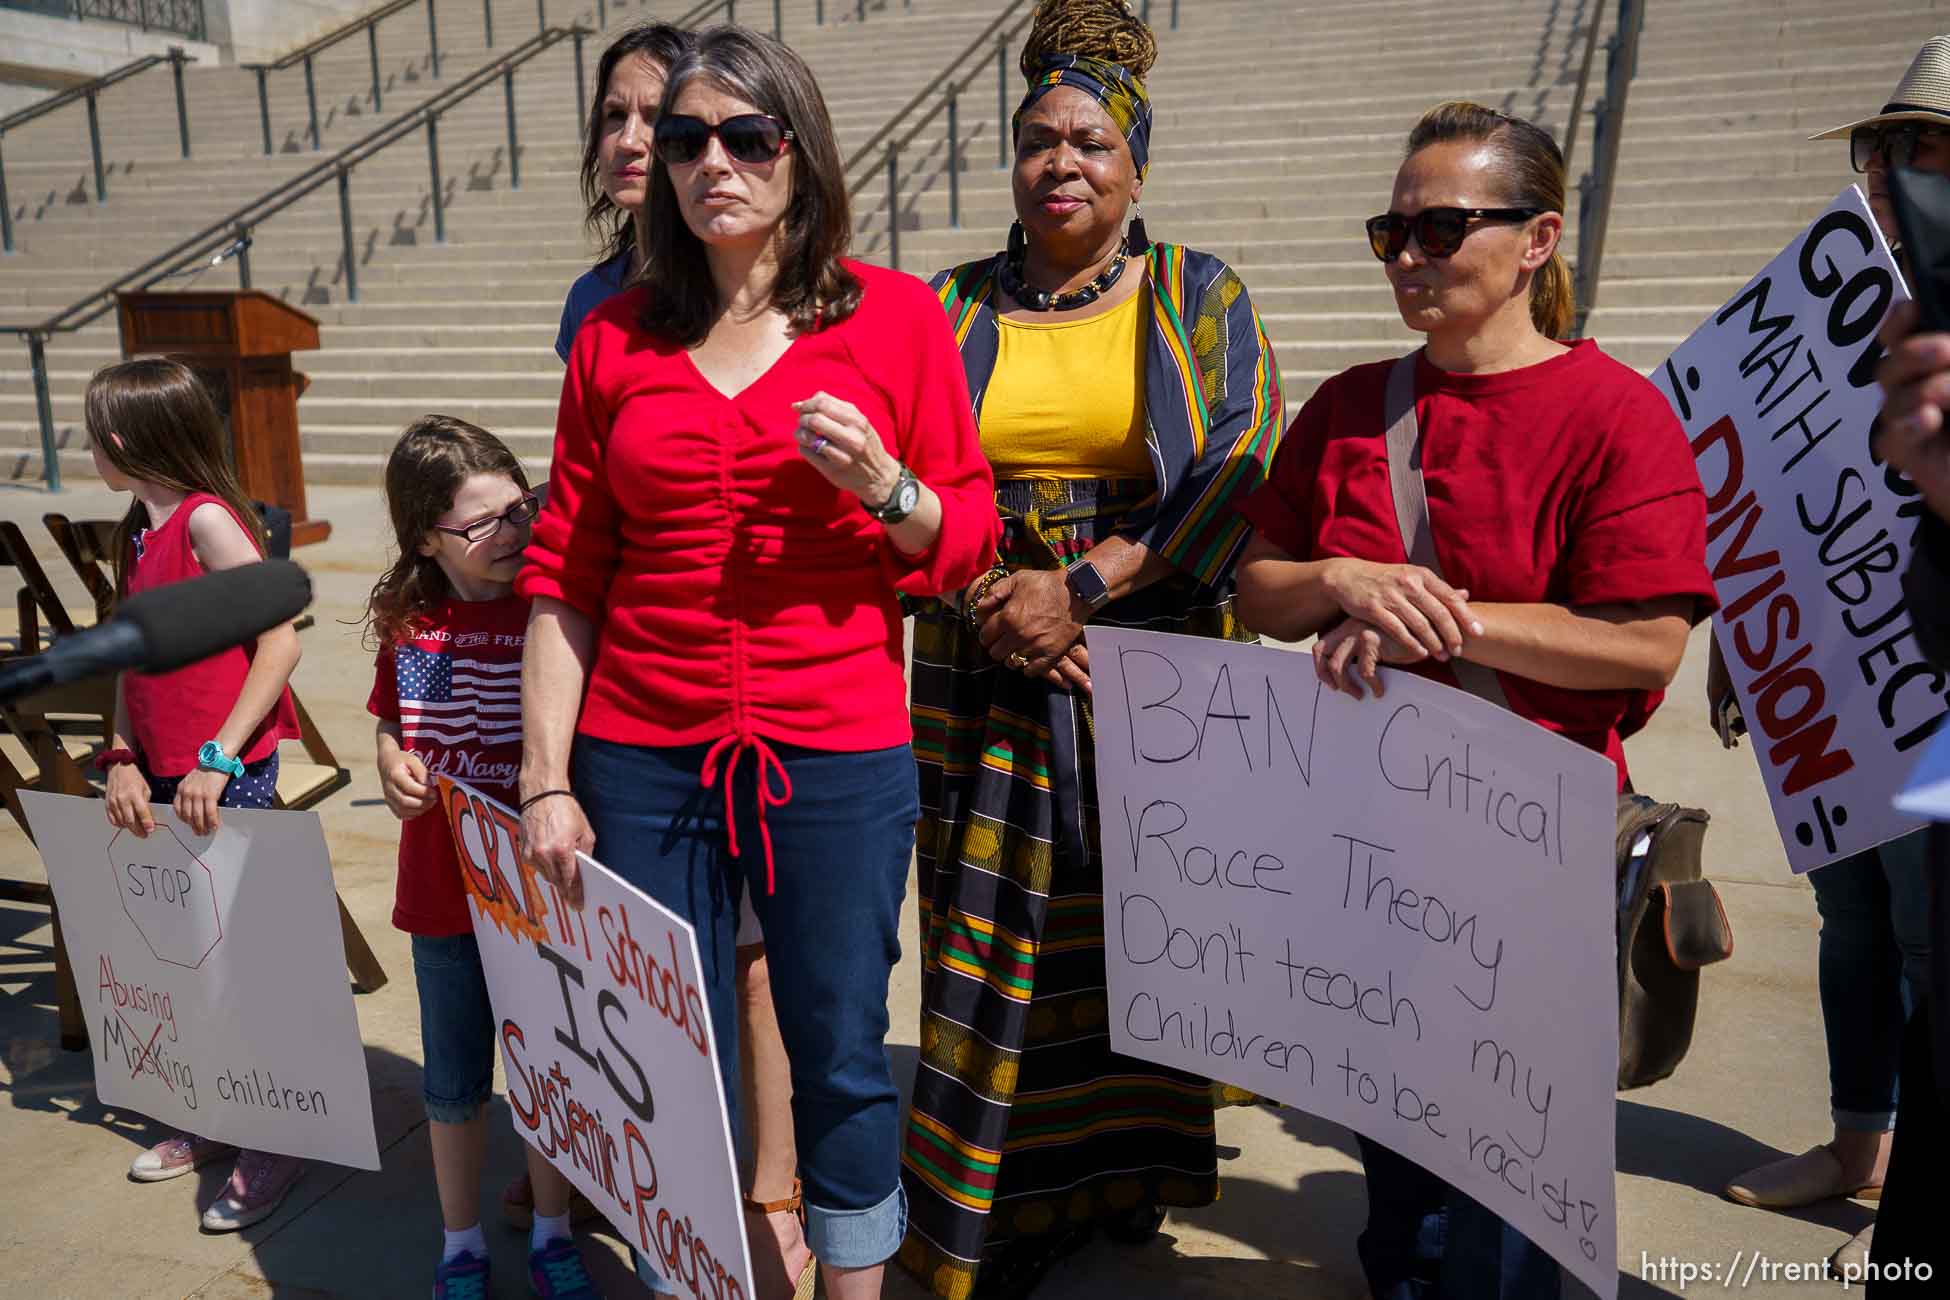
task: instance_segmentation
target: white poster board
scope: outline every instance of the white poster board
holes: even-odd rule
[[[1883,399],[1873,375],[1881,351],[1875,335],[1889,308],[1909,295],[1861,193],[1851,185],[1737,295],[1697,329],[1652,378],[1674,406],[1693,445],[1708,504],[1707,551],[1721,606],[1714,632],[1735,686],[1790,864],[1799,874],[1895,837],[1921,824],[1889,802],[1945,713],[1945,675],[1930,666],[1912,635],[1900,583],[1922,504],[1911,485],[1870,455],[1869,430]]]
[[[110,826],[101,800],[22,790],[20,800],[52,885],[94,1055],[97,1093],[105,1105],[132,1110],[195,1135],[258,1149],[373,1170],[380,1168],[365,1055],[345,966],[330,859],[318,817],[308,812],[224,809],[217,834],[198,837],[164,805],[152,808],[157,827],[144,839]]]
[[[1386,697],[1356,701],[1321,686],[1305,653],[1099,626],[1090,630],[1112,1043],[1116,1051],[1232,1083],[1358,1130],[1440,1175],[1509,1221],[1605,1298],[1616,1294],[1613,1101],[1617,1064],[1613,858],[1617,777],[1610,761],[1465,693],[1385,669]]]
[[[444,775],[438,777],[442,811],[456,841],[506,1068],[508,1101],[519,1132],[599,1208],[628,1242],[649,1257],[680,1295],[738,1300],[754,1297],[738,1173],[694,934],[688,924],[585,854],[580,859],[585,901],[577,912],[519,851],[519,818],[513,810]]]

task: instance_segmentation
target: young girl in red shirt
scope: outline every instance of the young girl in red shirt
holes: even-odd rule
[[[512,591],[539,504],[515,455],[496,437],[459,419],[429,414],[406,429],[389,457],[385,481],[398,558],[375,585],[368,603],[369,638],[379,653],[369,709],[377,718],[377,761],[382,793],[402,825],[394,924],[411,935],[423,1043],[424,1095],[446,1242],[434,1275],[433,1300],[486,1297],[490,1263],[478,1213],[496,1027],[451,833],[438,811],[437,773],[461,780],[512,805],[521,752],[520,677],[529,602]],[[571,1184],[532,1146],[524,1146],[535,1205],[529,1261],[533,1291],[554,1300],[596,1297],[570,1233]]]
[[[155,827],[151,801],[171,804],[177,816],[200,836],[218,830],[221,808],[269,808],[275,804],[279,741],[299,734],[288,682],[301,654],[296,629],[287,623],[260,635],[253,646],[233,648],[177,671],[158,674],[125,672],[117,678],[113,737],[98,762],[106,772],[108,820],[117,827],[145,838]],[[151,357],[108,366],[93,378],[85,396],[85,421],[98,474],[111,490],[132,492],[135,500],[118,527],[113,548],[118,598],[263,559],[264,539],[253,508],[228,464],[223,424],[208,393],[192,371],[176,362]],[[244,1150],[221,1196],[201,1217],[206,1232],[235,1231],[272,1214],[305,1168],[297,1158]],[[231,1145],[179,1132],[138,1155],[129,1172],[136,1181],[169,1180],[233,1152]]]

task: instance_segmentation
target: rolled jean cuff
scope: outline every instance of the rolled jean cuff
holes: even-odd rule
[[[907,1229],[907,1204],[903,1186],[897,1182],[889,1195],[875,1206],[857,1210],[832,1210],[807,1201],[805,1207],[807,1221],[806,1236],[813,1253],[824,1263],[836,1268],[868,1268],[882,1263],[896,1254]]]
[[[424,1096],[425,1113],[430,1121],[456,1125],[471,1122],[481,1113],[484,1106],[491,1098],[491,1090],[474,1099],[457,1101],[434,1097],[430,1095]]]
[[[1863,1132],[1883,1132],[1892,1131],[1895,1125],[1895,1113],[1891,1111],[1855,1111],[1832,1108],[1833,1126],[1839,1130]]]

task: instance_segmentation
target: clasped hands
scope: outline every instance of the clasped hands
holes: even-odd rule
[[[1484,628],[1469,608],[1467,591],[1454,588],[1430,570],[1413,564],[1389,565],[1354,559],[1334,560],[1323,574],[1326,590],[1345,616],[1321,634],[1314,651],[1315,672],[1324,685],[1362,699],[1361,681],[1379,698],[1385,693],[1378,672],[1379,664],[1410,665],[1432,657],[1442,662],[1461,657],[1468,637],[1481,636]]]
[[[1089,612],[1070,589],[1061,570],[1018,570],[992,584],[972,611],[980,626],[980,640],[995,662],[1031,677],[1041,677],[1060,689],[1090,693],[1088,652],[1081,639]]]

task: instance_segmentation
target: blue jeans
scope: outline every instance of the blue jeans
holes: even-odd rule
[[[1365,1169],[1369,1206],[1368,1223],[1357,1240],[1357,1250],[1374,1300],[1557,1300],[1561,1293],[1561,1269],[1554,1259],[1499,1217],[1434,1174],[1374,1141],[1358,1136]]]
[[[470,1121],[492,1094],[496,1026],[476,938],[470,933],[453,936],[410,936],[419,1003],[423,1058],[423,1095],[429,1120],[458,1125]]]
[[[1926,987],[1929,950],[1925,831],[1919,831],[1813,871],[1809,876],[1822,922],[1818,953],[1818,980],[1829,1062],[1833,1123],[1840,1129],[1879,1131],[1892,1129],[1898,1102],[1898,1078],[1904,1023]]]
[[[776,892],[768,895],[755,788],[756,761],[748,756],[730,776],[741,856],[733,859],[727,846],[723,789],[700,787],[705,745],[661,749],[627,746],[581,736],[575,741],[571,782],[596,835],[596,859],[694,925],[735,1141],[740,1139],[734,937],[742,891],[749,887],[764,934],[775,1006],[791,1067],[795,1129],[810,1245],[825,1263],[845,1269],[873,1266],[894,1255],[905,1232],[905,1204],[899,1180],[899,1102],[885,1046],[889,976],[899,957],[898,926],[918,809],[917,774],[910,746],[859,753],[819,751],[775,743],[793,791],[791,802],[771,807],[767,816],[776,860]]]

